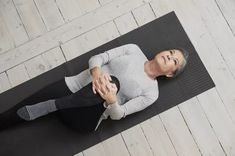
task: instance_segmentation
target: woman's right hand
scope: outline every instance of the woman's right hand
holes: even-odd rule
[[[96,94],[97,89],[104,85],[106,85],[110,81],[112,80],[110,75],[108,73],[104,73],[100,68],[97,68],[93,70],[92,73],[92,79],[93,77],[92,82],[92,89],[94,94]],[[97,82],[99,83],[96,83]]]

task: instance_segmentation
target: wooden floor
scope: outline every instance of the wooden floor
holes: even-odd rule
[[[76,156],[176,156],[222,156],[226,155],[231,156],[235,156],[235,60],[235,0],[0,0],[0,91],[3,92],[17,85],[49,70],[90,50],[174,10],[210,74],[216,84],[216,87],[152,118],[78,154]]]

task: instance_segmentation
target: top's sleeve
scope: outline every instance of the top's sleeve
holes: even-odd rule
[[[88,62],[89,64],[89,70],[90,70],[95,67],[99,67],[103,66],[103,65],[108,63],[113,59],[117,57],[123,56],[126,55],[137,54],[140,50],[140,48],[135,44],[128,44],[118,47],[114,48],[99,54],[95,55],[90,58]]]
[[[158,96],[158,92],[153,92],[143,95],[139,96],[128,101],[122,105],[118,104],[117,102],[109,106],[105,108],[107,108],[109,112],[110,118],[114,120],[119,120],[124,117],[133,113],[140,111],[144,109],[155,102],[157,100]]]

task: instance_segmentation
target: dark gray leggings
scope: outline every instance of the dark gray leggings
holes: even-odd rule
[[[92,83],[90,83],[86,86],[85,86],[76,93],[72,93],[68,88],[65,82],[64,78],[56,82],[45,87],[28,98],[19,103],[15,106],[4,113],[0,114],[0,130],[7,128],[18,123],[25,122],[15,113],[18,109],[26,105],[32,105],[44,101],[51,99],[56,99],[55,103],[59,110],[55,112],[63,122],[68,126],[72,128],[82,132],[86,132],[94,130],[99,119],[105,109],[103,106],[104,101],[99,94],[94,94],[92,90]],[[119,82],[117,78],[111,75],[112,79],[112,83],[115,83],[119,91],[120,87]]]

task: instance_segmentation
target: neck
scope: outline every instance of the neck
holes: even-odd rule
[[[145,64],[145,69],[144,69],[146,73],[150,78],[154,80],[155,78],[161,75],[157,68],[157,66],[153,60],[149,60],[151,61],[146,61]]]

